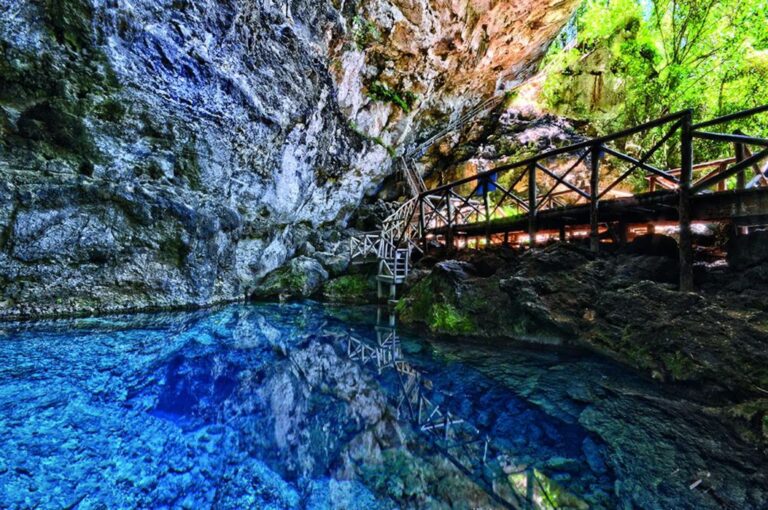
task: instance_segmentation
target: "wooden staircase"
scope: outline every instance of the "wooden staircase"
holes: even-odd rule
[[[396,286],[403,284],[411,271],[411,257],[414,251],[423,252],[417,241],[421,237],[419,211],[419,200],[427,191],[426,185],[416,167],[415,161],[426,153],[429,147],[438,140],[450,133],[464,126],[478,116],[494,108],[503,100],[503,96],[497,96],[486,100],[444,127],[441,131],[431,137],[397,160],[398,170],[407,186],[411,198],[402,204],[397,211],[383,221],[381,231],[362,233],[350,239],[350,254],[352,260],[359,260],[374,255],[378,258],[377,287],[379,299],[387,298],[391,301],[396,300]],[[387,285],[389,290],[385,292]]]
[[[363,233],[350,239],[350,252],[352,260],[359,260],[374,255],[378,258],[377,284],[379,299],[396,300],[396,287],[404,283],[411,270],[411,256],[414,250],[422,251],[416,241],[419,235],[418,228],[418,197],[425,189],[423,181],[414,168],[401,159],[400,168],[408,185],[412,198],[403,203],[397,210],[383,221],[381,231]],[[387,285],[389,290],[385,292]]]

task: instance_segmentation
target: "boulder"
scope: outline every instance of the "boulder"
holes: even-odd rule
[[[398,306],[402,322],[423,325],[433,333],[511,341],[521,340],[540,343],[571,343],[588,347],[611,356],[659,379],[697,385],[720,398],[737,391],[749,395],[768,387],[768,353],[768,315],[759,294],[724,295],[722,299],[677,291],[677,259],[656,255],[605,255],[598,257],[571,246],[554,245],[544,249],[528,252],[511,262],[499,259],[500,266],[490,277],[480,277],[474,264],[452,260],[437,263],[431,272],[406,291]],[[757,282],[768,279],[762,264],[751,269],[751,284],[727,274],[719,277],[724,283],[715,290],[728,293],[728,279],[741,288],[761,288]],[[647,238],[660,240],[662,246],[670,243],[660,238]]]
[[[647,234],[636,237],[625,249],[627,254],[657,256],[673,258],[679,258],[678,243],[671,237],[660,234]]]
[[[731,268],[735,270],[741,270],[753,267],[768,262],[768,230],[758,230],[745,235],[732,236],[728,244],[727,259]]]
[[[329,276],[317,260],[305,256],[301,256],[291,260],[287,265],[276,270],[269,274],[253,293],[252,298],[265,300],[276,299],[282,301],[305,298],[316,295]]]
[[[348,252],[344,252],[336,254],[327,252],[317,251],[313,256],[328,272],[332,276],[338,276],[343,274],[350,267],[350,258]]]

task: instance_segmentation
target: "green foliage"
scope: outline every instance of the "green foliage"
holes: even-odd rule
[[[683,353],[676,350],[674,353],[664,353],[661,357],[665,367],[675,380],[679,381],[688,379],[692,373],[694,373],[696,368],[692,360]]]
[[[470,333],[476,328],[471,318],[458,310],[452,305],[448,303],[435,303],[431,308],[429,327],[432,331],[448,333]]]
[[[368,86],[368,96],[377,101],[389,102],[398,106],[405,112],[410,112],[414,104],[418,98],[412,91],[404,91],[392,88],[379,81],[376,81]]]
[[[548,76],[543,88],[543,96],[548,106],[559,113],[589,120],[602,134],[642,123],[685,108],[693,108],[696,118],[702,120],[761,105],[768,96],[768,0],[586,0],[574,22],[575,39],[554,45],[546,60]],[[729,131],[740,129],[753,134],[768,134],[768,115],[721,126]],[[732,154],[732,147],[723,144],[701,142],[696,144],[697,160],[713,159]],[[628,142],[647,148],[664,135],[663,131],[639,134]],[[679,155],[668,145],[653,162],[669,166],[679,165]]]
[[[476,326],[471,317],[446,300],[439,281],[429,277],[417,283],[411,290],[407,299],[400,299],[396,306],[396,310],[401,319],[407,323],[423,322],[432,331],[436,333],[457,334],[470,333],[476,330]]]
[[[367,302],[373,290],[373,288],[367,276],[357,274],[355,275],[344,275],[329,281],[324,285],[323,294],[328,300],[335,302],[354,303]]]
[[[126,113],[126,108],[120,100],[114,99],[106,99],[97,107],[96,114],[99,119],[109,122],[118,123],[122,121]]]
[[[361,130],[354,122],[349,122],[349,128],[359,136],[364,139],[368,141],[376,144],[384,148],[388,152],[389,156],[393,158],[396,156],[396,152],[395,148],[390,145],[386,144],[381,137],[374,137],[369,135]]]
[[[352,37],[358,49],[363,50],[381,39],[381,35],[379,30],[375,23],[360,16],[355,16],[352,21]]]

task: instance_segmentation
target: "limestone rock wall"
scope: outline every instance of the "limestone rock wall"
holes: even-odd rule
[[[390,171],[392,154],[475,102],[525,77],[573,9],[575,1],[537,2],[350,0],[151,0],[0,0],[0,317],[168,306],[201,305],[243,297],[299,251],[329,261],[342,247],[337,232],[366,193],[372,193]]]

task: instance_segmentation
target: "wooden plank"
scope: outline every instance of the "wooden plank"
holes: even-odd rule
[[[738,134],[713,133],[711,132],[695,131],[692,133],[694,138],[715,141],[753,145],[768,147],[768,139],[754,137]]]
[[[697,124],[691,127],[696,130],[715,125],[729,122],[768,111],[768,105],[763,105],[758,107],[728,115],[700,123]]]
[[[558,149],[554,149],[527,159],[504,165],[476,175],[464,178],[448,184],[436,188],[427,193],[434,193],[441,192],[447,189],[470,182],[479,178],[488,177],[503,171],[524,167],[528,167],[532,164],[558,156],[574,152],[591,147],[595,143],[602,144],[617,140],[673,122],[682,119],[686,114],[690,115],[692,110],[683,110],[637,126],[620,131],[616,133],[589,140]]]
[[[703,179],[691,186],[691,193],[693,194],[697,193],[715,184],[720,181],[724,180],[751,166],[756,162],[760,161],[768,156],[768,149],[764,149],[751,157],[747,158],[742,161],[735,164],[726,170],[707,179]]]

